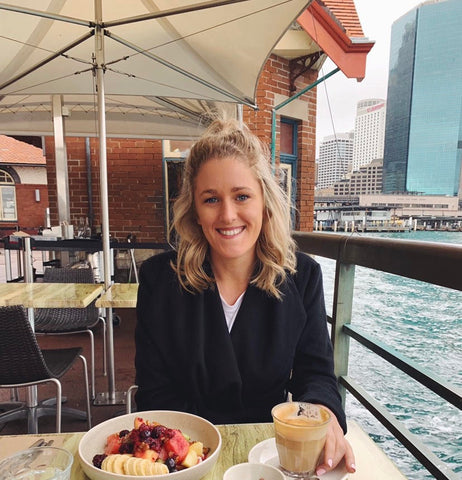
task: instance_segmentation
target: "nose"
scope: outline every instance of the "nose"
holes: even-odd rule
[[[235,220],[236,216],[236,209],[234,203],[230,200],[227,199],[222,201],[221,205],[220,214],[220,219],[225,223],[231,223]]]

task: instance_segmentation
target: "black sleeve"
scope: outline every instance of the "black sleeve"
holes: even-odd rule
[[[306,256],[300,257],[296,279],[297,286],[302,296],[306,317],[306,323],[297,346],[290,387],[294,400],[298,400],[322,404],[326,406],[334,412],[342,428],[346,433],[346,419],[342,406],[336,378],[334,373],[333,350],[327,327],[322,278],[322,274],[319,264]]]
[[[137,322],[135,330],[135,342],[136,350],[135,359],[137,392],[135,396],[138,411],[159,409],[180,410],[185,410],[184,398],[176,385],[170,368],[174,368],[171,358],[165,358],[165,350],[159,347],[164,340],[157,334],[159,322],[168,322],[168,318],[162,318],[162,312],[158,307],[158,300],[164,289],[168,287],[166,277],[171,279],[172,275],[166,273],[166,268],[171,268],[168,261],[159,261],[155,256],[143,263],[140,269],[140,279],[137,303]]]

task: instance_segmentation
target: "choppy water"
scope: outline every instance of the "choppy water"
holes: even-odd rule
[[[462,293],[448,289],[356,266],[352,323],[386,343],[442,379],[462,388]],[[462,412],[442,400],[436,395],[352,340],[350,344],[350,355],[349,374],[371,394],[453,470],[462,476]],[[346,408],[348,417],[357,420],[410,480],[421,480],[434,478],[358,401],[348,393]],[[437,242],[462,244],[462,232],[408,232],[398,233],[367,234],[373,236]],[[327,310],[331,314],[332,308],[335,265],[333,260],[316,257],[323,271]]]

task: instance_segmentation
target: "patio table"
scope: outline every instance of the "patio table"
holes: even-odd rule
[[[202,480],[221,480],[225,470],[235,464],[248,461],[248,454],[252,447],[258,443],[274,436],[273,425],[269,423],[259,424],[221,425],[217,427],[222,436],[222,450],[217,462],[211,472],[205,476]],[[347,437],[355,450],[357,473],[348,475],[349,480],[396,480],[406,480],[404,476],[384,453],[359,426],[356,422],[349,420]],[[78,444],[84,433],[76,433],[46,434],[7,436],[0,436],[0,460],[18,451],[25,449],[38,439],[43,437],[46,441],[53,440],[53,446],[66,448],[73,453],[75,459],[71,473],[71,480],[86,480],[87,478],[82,469],[78,457]]]
[[[138,288],[138,283],[115,283],[99,297],[96,302],[96,307],[109,308],[136,308]]]
[[[0,284],[0,306],[5,306],[22,305],[26,308],[84,308],[99,296],[104,290],[103,286],[98,284],[55,283],[8,283],[4,284]]]

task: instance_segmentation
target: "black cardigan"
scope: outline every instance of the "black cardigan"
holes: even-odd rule
[[[334,411],[342,427],[346,432],[346,422],[333,370],[332,348],[327,327],[320,266],[306,254],[297,253],[297,273],[289,276],[281,288],[283,295],[282,301],[275,299],[256,287],[249,285],[230,333],[227,326],[219,294],[215,287],[196,294],[190,293],[181,288],[170,263],[175,258],[176,252],[168,252],[149,258],[141,267],[137,307],[136,346],[136,403],[139,411],[161,409],[186,411],[204,417],[217,424],[271,422],[271,407],[286,400],[289,390],[295,399],[324,404]]]

